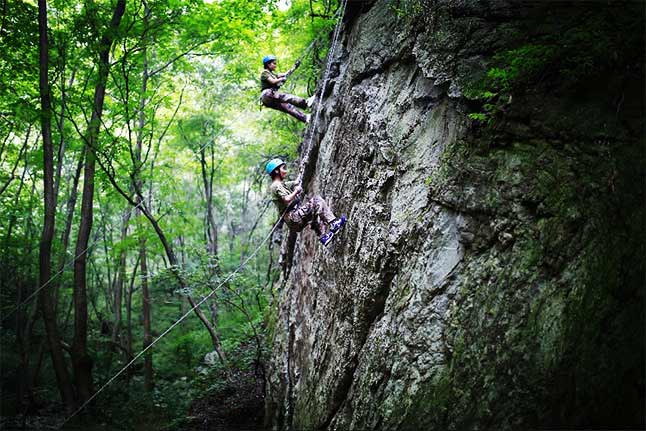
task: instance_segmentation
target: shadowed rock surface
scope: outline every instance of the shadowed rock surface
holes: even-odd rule
[[[305,177],[308,192],[322,195],[337,214],[348,214],[348,226],[326,250],[309,229],[303,232],[284,258],[287,263],[268,373],[265,421],[275,429],[402,430],[435,429],[519,429],[531,427],[643,428],[644,424],[643,165],[643,7],[636,3],[477,1],[440,0],[423,2],[349,2],[331,77],[325,89],[318,134]],[[568,46],[570,40],[580,43],[572,52]]]

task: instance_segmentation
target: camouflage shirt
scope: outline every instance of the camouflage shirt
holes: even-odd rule
[[[297,181],[282,181],[280,182],[272,182],[270,188],[271,198],[279,212],[282,215],[288,205],[284,200],[284,197],[292,193],[294,188],[297,184]]]

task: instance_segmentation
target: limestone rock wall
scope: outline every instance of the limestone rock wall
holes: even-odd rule
[[[489,125],[468,116],[484,107],[472,96],[473,76],[485,74],[496,55],[518,46],[521,35],[568,31],[582,3],[487,1],[382,1],[349,3],[331,78],[326,88],[321,117],[306,177],[308,193],[322,195],[337,214],[348,214],[347,229],[325,249],[309,229],[301,233],[294,245],[282,289],[267,379],[266,420],[274,429],[403,430],[434,429],[517,429],[540,426],[643,426],[644,385],[643,248],[642,103],[637,95],[644,84],[624,69],[612,81],[586,76],[585,90],[546,91],[543,85],[501,103]]]

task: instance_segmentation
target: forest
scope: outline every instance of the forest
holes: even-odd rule
[[[4,0],[0,26],[0,250],[2,429],[56,429],[87,401],[92,401],[64,426],[103,424],[106,429],[185,429],[200,409],[197,402],[233,387],[248,389],[247,399],[238,403],[257,407],[268,345],[269,307],[275,306],[279,231],[267,237],[278,216],[267,199],[264,163],[273,156],[293,161],[304,129],[297,120],[259,105],[259,78],[264,54],[277,55],[279,70],[285,71],[301,56],[301,65],[285,85],[289,92],[310,96],[325,59],[338,5],[331,1],[84,0]]]

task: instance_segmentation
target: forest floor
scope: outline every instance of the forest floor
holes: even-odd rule
[[[264,411],[264,401],[263,378],[252,370],[247,371],[233,370],[228,380],[217,390],[211,392],[208,396],[194,401],[189,410],[189,416],[180,429],[186,431],[206,431],[261,430],[263,425]]]
[[[101,431],[129,430],[134,431],[154,430],[177,431],[259,431],[263,429],[264,409],[264,377],[261,372],[255,372],[253,368],[238,369],[234,367],[227,378],[220,379],[210,391],[192,402],[185,417],[174,420],[168,418],[162,408],[138,413],[129,426],[124,426],[122,422],[111,423],[110,417],[105,417],[95,410],[79,422],[73,421],[65,425],[64,430]],[[6,417],[0,414],[0,430],[5,431],[32,430],[36,431],[58,430],[65,417],[61,416],[62,406],[55,403],[42,406],[27,417],[20,415]]]

